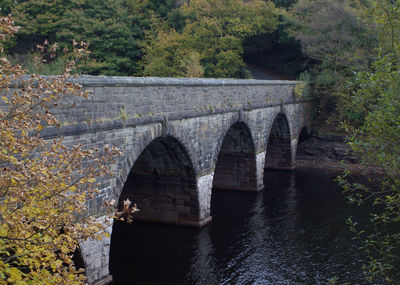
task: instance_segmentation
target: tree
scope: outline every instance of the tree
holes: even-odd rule
[[[2,9],[8,12],[2,15],[6,16],[11,12],[17,25],[23,27],[23,29],[11,39],[7,43],[9,47],[11,46],[13,52],[21,53],[25,53],[31,50],[37,43],[41,43],[47,40],[51,42],[55,42],[56,34],[61,28],[61,22],[66,12],[73,7],[73,0],[24,0],[20,1],[2,1],[1,6]]]
[[[154,25],[156,33],[149,33],[149,39],[144,45],[144,56],[142,61],[145,75],[163,76],[168,73],[172,76],[188,76],[182,66],[182,55],[192,57],[196,66],[196,70],[200,70],[199,65],[203,68],[205,77],[240,77],[244,65],[242,57],[243,53],[243,43],[245,38],[260,33],[272,32],[277,25],[275,9],[273,3],[257,0],[245,2],[241,0],[228,1],[214,0],[195,0],[183,4],[178,10],[186,19],[185,24],[181,31],[167,25]],[[171,68],[173,72],[169,71],[166,67]]]
[[[192,49],[191,49],[185,41],[184,36],[174,30],[168,31],[170,32],[159,31],[156,38],[159,39],[153,41],[144,47],[145,56],[144,57],[145,64],[143,72],[143,75],[148,76],[173,77],[183,77],[187,75],[187,71],[183,62],[188,54],[196,52]],[[199,71],[198,75],[203,76],[202,68],[200,65],[198,58],[195,63],[198,67]]]
[[[288,26],[290,34],[301,43],[301,49],[311,62],[311,67],[309,71],[314,86],[314,90],[319,102],[319,111],[322,116],[321,121],[328,119],[333,120],[337,127],[340,120],[337,113],[342,103],[348,99],[341,97],[346,86],[346,81],[352,77],[354,71],[367,70],[375,54],[376,40],[374,25],[369,22],[366,14],[367,6],[356,1],[352,2],[327,0],[299,0],[290,11],[289,18],[292,24]]]
[[[283,75],[288,78],[293,79],[306,70],[309,60],[303,55],[299,41],[298,41],[288,34],[288,27],[292,24],[288,18],[285,8],[279,8],[281,12],[279,16],[277,29],[272,33],[260,34],[250,37],[245,41],[244,48],[245,51],[244,56],[246,62],[261,66],[265,69],[272,71],[277,74]],[[279,3],[275,2],[277,6],[285,3]]]
[[[393,1],[379,0],[374,2],[369,11],[369,15],[377,27],[379,42],[378,56],[369,70],[357,73],[350,86],[347,97],[351,100],[346,107],[353,110],[353,116],[345,117],[347,128],[351,134],[350,143],[354,152],[359,155],[362,164],[367,167],[372,166],[377,167],[381,172],[379,179],[380,183],[378,188],[370,188],[365,185],[350,182],[349,173],[339,179],[344,188],[350,195],[350,200],[362,204],[368,204],[370,208],[370,229],[360,228],[356,221],[349,220],[351,228],[357,235],[368,257],[368,262],[363,266],[370,281],[383,280],[391,284],[397,284],[400,277],[400,235],[399,231],[400,221],[400,95],[400,0]]]
[[[58,100],[65,96],[87,96],[80,86],[71,82],[70,72],[74,67],[74,62],[69,63],[64,73],[56,77],[44,78],[33,74],[25,77],[25,70],[19,65],[14,66],[7,60],[2,44],[8,36],[15,33],[18,29],[9,17],[1,17],[0,22],[0,86],[1,90],[0,111],[0,284],[81,284],[84,280],[83,271],[75,268],[72,258],[79,242],[92,238],[102,238],[104,225],[88,216],[86,201],[97,193],[96,178],[109,173],[103,162],[107,160],[113,160],[119,151],[112,147],[96,150],[85,149],[80,145],[70,147],[64,146],[62,138],[47,140],[41,136],[41,130],[47,127],[60,125],[58,121],[51,113],[51,108],[57,105]],[[75,45],[75,61],[85,50]],[[15,84],[21,87],[15,89]]]
[[[5,16],[9,15],[11,12],[11,8],[13,7],[14,3],[14,1],[12,0],[2,0],[0,4],[0,15]]]
[[[135,27],[133,24],[133,18],[128,12],[128,7],[125,1],[121,0],[110,1],[106,0],[93,1],[85,0],[83,1],[77,1],[72,8],[66,11],[60,25],[60,31],[57,33],[56,40],[61,46],[64,45],[70,46],[72,40],[88,42],[90,54],[89,60],[80,65],[80,72],[88,74],[99,75],[132,75],[138,72],[138,67],[137,62],[139,59],[140,49],[135,38]]]
[[[14,55],[24,55],[33,51],[37,43],[41,43],[47,40],[52,43],[56,43],[62,48],[66,47],[71,48],[72,40],[89,42],[89,51],[88,60],[82,61],[79,67],[80,72],[96,75],[100,74],[109,75],[132,75],[136,73],[138,68],[137,62],[140,56],[140,48],[136,39],[140,39],[142,31],[136,26],[138,18],[130,13],[127,1],[121,0],[110,1],[106,0],[93,1],[63,0],[27,0],[17,1],[11,5],[8,1],[1,3],[0,7],[11,11],[17,24],[23,28],[15,37],[7,41],[7,49]],[[54,60],[59,59],[64,55],[60,52]],[[22,61],[29,61],[29,58]]]

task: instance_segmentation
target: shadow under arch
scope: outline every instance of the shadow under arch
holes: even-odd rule
[[[229,129],[225,135],[218,154],[214,173],[213,188],[220,189],[234,190],[251,191],[258,191],[257,186],[257,178],[256,159],[255,148],[252,136],[248,126],[242,122],[235,122]]]
[[[118,221],[114,222],[111,236],[109,256],[109,271],[113,278],[113,284],[128,284],[123,279],[127,272],[132,272],[132,268],[127,268],[131,264],[126,262],[127,255],[132,253],[130,243],[135,242],[135,238],[127,235],[137,225],[136,221],[144,221],[184,225],[197,226],[200,214],[199,207],[197,183],[195,172],[191,159],[183,144],[172,136],[155,138],[142,152],[134,163],[123,186],[118,203],[119,210],[123,207],[123,201],[127,199],[136,204],[140,211],[134,214],[134,224]],[[153,250],[162,248],[153,246]],[[154,241],[161,237],[155,236]],[[148,254],[140,251],[143,255]],[[147,226],[151,227],[150,222]]]
[[[307,127],[304,126],[301,130],[299,135],[298,138],[298,145],[302,143],[308,139],[309,137],[310,139],[310,134],[307,128]]]
[[[134,215],[134,219],[138,220],[177,224],[189,224],[193,222],[197,222],[199,218],[199,207],[195,172],[189,155],[181,143],[175,138],[169,136],[154,139],[142,152],[135,162],[125,182],[120,195],[118,205],[119,210],[123,207],[123,201],[129,199],[132,203],[136,203],[140,211]]]
[[[276,117],[271,128],[269,136],[266,154],[265,163],[265,169],[271,169],[292,170],[294,166],[292,159],[291,141],[291,137],[289,125],[288,121],[285,114],[280,113]]]
[[[297,162],[298,160],[301,165],[301,161],[305,159],[306,159],[306,145],[304,142],[310,138],[310,134],[307,128],[308,127],[303,127],[300,132],[298,137],[298,141],[297,143],[295,159],[297,165]]]

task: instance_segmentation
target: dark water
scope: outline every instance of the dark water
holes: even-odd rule
[[[115,284],[202,284],[206,285],[221,284],[326,284],[328,278],[339,277],[339,283],[364,284],[360,266],[363,258],[358,250],[359,245],[348,230],[345,220],[348,216],[366,217],[361,208],[349,206],[333,180],[336,175],[318,171],[299,171],[295,172],[265,172],[266,190],[260,193],[214,191],[212,195],[212,223],[201,230],[174,226],[137,223],[132,225],[122,224],[115,225],[112,239],[111,264]]]

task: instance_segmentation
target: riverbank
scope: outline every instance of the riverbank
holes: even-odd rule
[[[372,167],[365,168],[365,166],[361,165],[359,160],[356,155],[352,152],[351,148],[346,142],[346,137],[339,135],[320,135],[314,134],[298,144],[296,159],[296,167],[299,169],[322,169],[337,172],[342,172],[347,169],[348,170],[355,174],[368,173],[379,173],[379,169]]]

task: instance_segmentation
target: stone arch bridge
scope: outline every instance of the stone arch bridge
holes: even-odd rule
[[[263,184],[264,168],[295,169],[295,155],[300,133],[310,125],[311,103],[294,95],[295,81],[273,81],[253,80],[110,77],[81,76],[76,80],[91,92],[89,99],[67,98],[54,111],[63,125],[58,129],[46,129],[44,135],[48,137],[63,136],[67,145],[81,143],[85,146],[92,147],[114,144],[124,152],[117,165],[111,166],[115,175],[101,181],[101,194],[87,202],[92,215],[102,216],[101,205],[104,199],[115,199],[120,202],[128,198],[141,208],[135,219],[201,227],[211,221],[210,208],[212,189],[221,188],[242,191],[260,191],[269,186]],[[80,246],[89,282],[93,284],[108,280],[109,272],[108,268],[110,239],[106,238],[102,241],[88,241]]]

